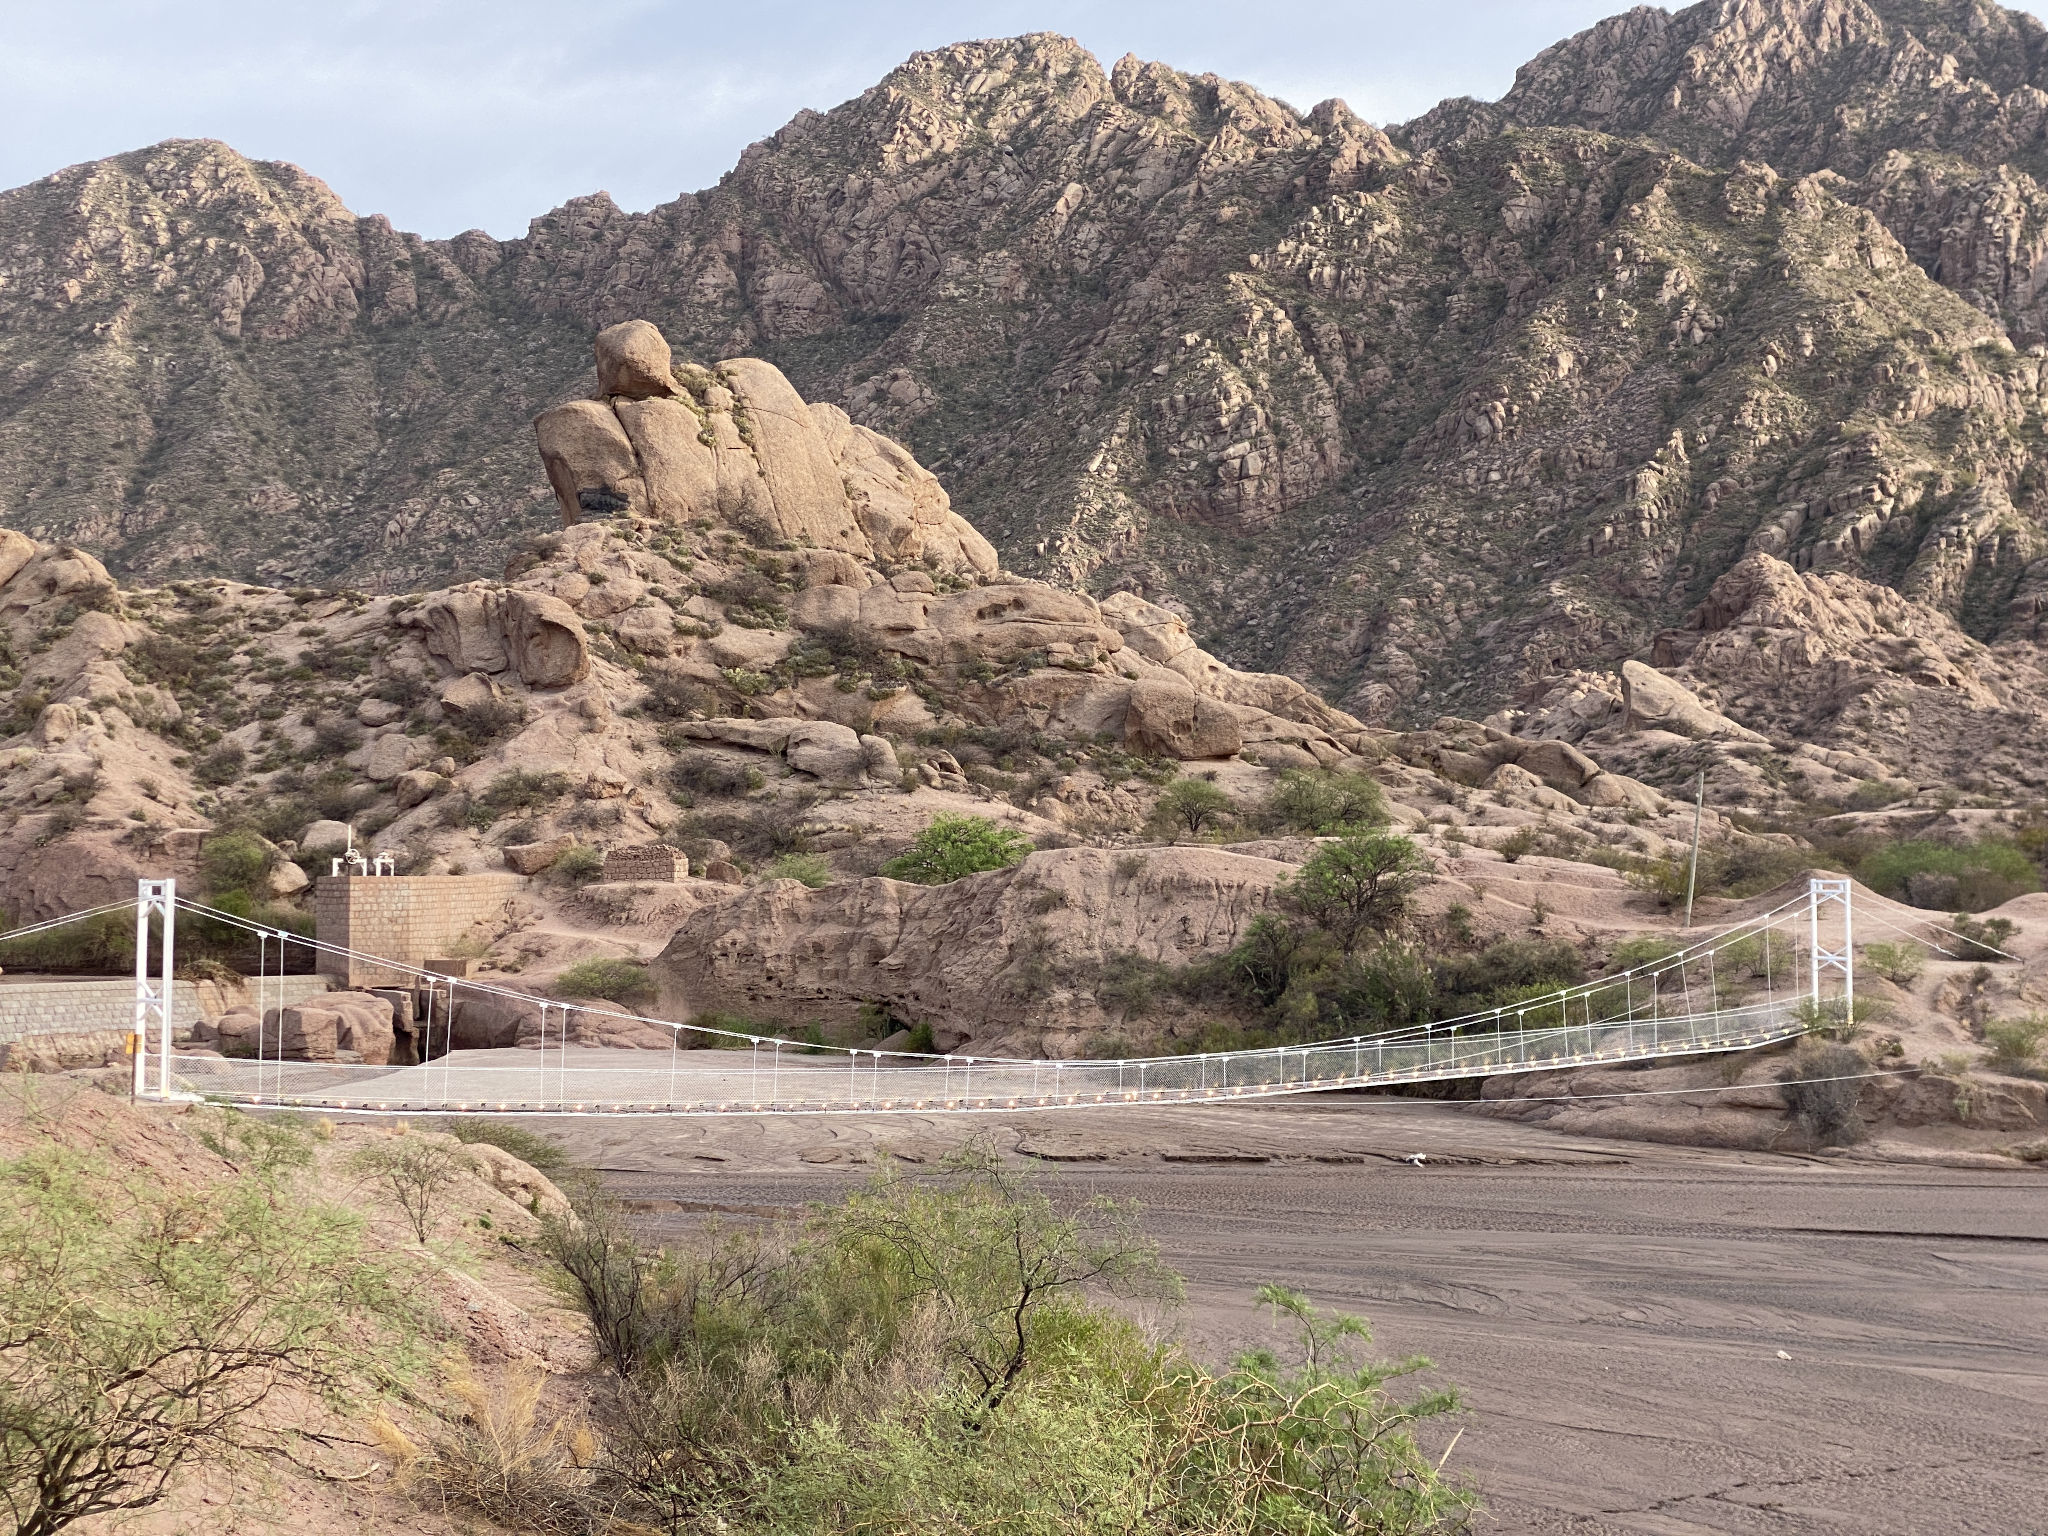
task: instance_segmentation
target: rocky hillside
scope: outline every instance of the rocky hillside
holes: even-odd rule
[[[1051,1030],[1071,1045],[1106,1021],[1089,969],[1127,955],[1178,966],[1229,948],[1309,850],[1317,824],[1260,819],[1286,774],[1378,799],[1446,856],[1517,832],[1559,850],[1604,849],[1611,868],[1657,859],[1690,834],[1689,809],[1561,739],[1462,722],[1405,736],[1366,726],[1284,675],[1237,672],[1197,645],[1178,616],[1126,592],[1098,600],[1008,572],[933,476],[899,445],[800,395],[760,359],[677,364],[658,328],[636,320],[600,333],[595,396],[549,409],[533,424],[552,488],[502,577],[401,597],[199,581],[123,586],[85,551],[0,532],[0,875],[13,921],[123,899],[138,874],[172,872],[203,890],[261,904],[284,926],[348,828],[410,873],[512,871],[546,877],[476,945],[501,974],[549,976],[590,953],[643,957],[684,930],[705,947],[669,1007],[839,1018],[877,1001],[931,1025],[971,1014],[987,1028]],[[1004,877],[929,889],[869,878],[940,812],[988,815],[1041,849]],[[1231,845],[1179,847],[1152,812],[1175,775],[1198,775],[1237,807]],[[659,842],[684,851],[700,878],[654,886],[599,880],[602,851]],[[1482,930],[1507,924],[1517,903],[1474,897]],[[1037,968],[1051,951],[1080,983],[1050,988]],[[1681,685],[1644,668],[1674,700],[1708,713]]]
[[[2042,498],[2043,246],[2048,33],[1982,0],[1713,0],[1673,14],[1638,8],[1541,54],[1500,103],[1452,102],[1385,132],[1330,101],[1304,113],[1241,84],[1126,58],[1107,70],[1069,40],[1040,35],[921,53],[853,102],[794,119],[711,190],[635,215],[594,194],[537,219],[525,238],[423,241],[349,212],[313,177],[206,142],[177,142],[67,170],[0,199],[0,519],[43,540],[70,540],[143,580],[206,575],[395,592],[493,572],[550,491],[533,469],[524,423],[540,408],[589,392],[579,338],[644,315],[694,356],[768,358],[806,395],[910,446],[1012,568],[1102,596],[1122,590],[1179,614],[1218,655],[1302,677],[1366,722],[1413,722],[1534,705],[1563,673],[1649,657],[1660,631],[1693,623],[1721,580],[1754,555],[1903,595],[1923,630],[1940,622],[2028,668],[2048,584]]]

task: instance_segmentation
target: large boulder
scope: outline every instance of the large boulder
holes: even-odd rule
[[[771,499],[775,537],[779,540],[869,555],[873,549],[854,516],[842,474],[804,401],[777,368],[757,358],[739,358],[720,363],[718,371],[746,413]]]
[[[472,586],[452,589],[438,595],[417,609],[411,623],[426,630],[426,650],[463,672],[493,674],[505,672],[509,663],[496,610],[486,591]]]
[[[26,565],[35,557],[38,547],[35,541],[12,529],[0,528],[0,586],[4,586]]]
[[[559,689],[573,685],[588,675],[590,667],[587,635],[577,614],[557,597],[517,588],[504,594],[503,627],[512,661],[523,681],[532,688]]]
[[[1628,660],[1621,667],[1626,727],[1633,730],[1662,730],[1692,738],[1723,737],[1759,743],[1766,739],[1705,704],[1698,696],[1673,679],[1640,661]]]
[[[539,1040],[539,1010],[535,1003],[524,998],[499,994],[473,993],[457,990],[449,1034],[450,1048],[458,1050],[481,1049],[499,1049],[534,1043]]]
[[[423,750],[415,739],[402,733],[394,732],[375,739],[364,752],[363,769],[365,777],[376,783],[388,783],[404,774],[418,762]]]
[[[636,399],[671,394],[675,385],[670,347],[659,329],[645,320],[629,320],[606,328],[597,335],[595,343],[599,389],[602,394]]]
[[[786,757],[791,767],[833,784],[857,784],[866,772],[866,757],[858,733],[846,726],[827,721],[812,721],[796,724],[786,739]]]
[[[1232,757],[1245,745],[1238,719],[1229,706],[1196,694],[1191,688],[1157,679],[1143,679],[1131,685],[1124,726],[1125,739],[1135,752],[1185,759]]]
[[[542,413],[534,423],[543,465],[556,497],[564,526],[571,526],[586,517],[647,512],[647,492],[638,459],[617,414],[604,401],[574,401]]]
[[[487,709],[502,701],[502,694],[496,683],[482,672],[471,672],[448,683],[439,693],[438,700],[444,712],[459,719]]]

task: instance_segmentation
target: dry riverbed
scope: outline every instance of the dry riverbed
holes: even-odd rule
[[[1166,1321],[1212,1356],[1268,1337],[1249,1292],[1269,1279],[1370,1318],[1382,1354],[1427,1353],[1472,1407],[1452,1456],[1484,1489],[1483,1531],[1572,1533],[2030,1532],[2048,1529],[2048,1181],[2042,1170],[1710,1151],[1566,1137],[1430,1104],[1327,1100],[1301,1104],[995,1117],[571,1122],[547,1126],[639,1208],[651,1229],[680,1233],[713,1213],[790,1209],[845,1193],[883,1150],[923,1166],[974,1136],[1045,1165],[1063,1186],[1137,1197],[1167,1257],[1189,1280],[1189,1307]]]

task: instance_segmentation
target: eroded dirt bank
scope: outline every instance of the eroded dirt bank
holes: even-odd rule
[[[1047,1161],[1067,1184],[1143,1199],[1149,1227],[1190,1282],[1190,1305],[1175,1323],[1217,1353],[1267,1336],[1248,1294],[1269,1279],[1370,1317],[1381,1353],[1428,1353],[1474,1408],[1455,1453],[1487,1493],[1480,1530],[1569,1533],[2015,1532],[2039,1529],[2048,1469],[2048,1354],[2039,1301],[2048,1283],[2048,1177],[2035,1170],[1904,1165],[1606,1142],[1484,1120],[1447,1106],[1327,1103],[1124,1116],[1024,1116],[1011,1121],[869,1120],[578,1124],[563,1135],[573,1152],[598,1163],[653,1227],[681,1232],[713,1210],[788,1208],[845,1192],[878,1147],[927,1162],[975,1133]]]

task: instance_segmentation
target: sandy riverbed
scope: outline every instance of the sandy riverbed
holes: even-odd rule
[[[1370,1317],[1381,1352],[1429,1354],[1473,1408],[1452,1457],[1485,1491],[1480,1530],[1573,1533],[2028,1532],[2048,1525],[2048,1173],[1659,1147],[1565,1137],[1433,1105],[1325,1101],[1205,1110],[1039,1115],[965,1121],[907,1118],[551,1123],[573,1153],[599,1165],[654,1230],[682,1231],[711,1209],[792,1207],[845,1192],[880,1147],[926,1163],[974,1134],[1044,1161],[1062,1183],[1142,1199],[1148,1227],[1189,1282],[1189,1306],[1170,1322],[1212,1355],[1267,1336],[1248,1293],[1270,1279]]]

